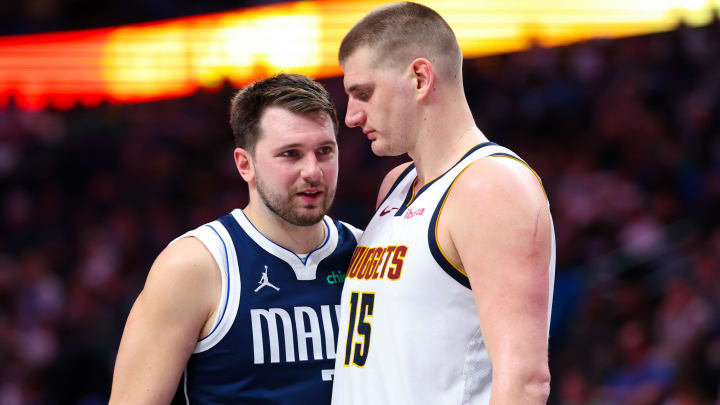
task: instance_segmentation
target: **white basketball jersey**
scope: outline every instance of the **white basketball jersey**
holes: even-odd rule
[[[375,214],[360,240],[349,265],[342,296],[338,343],[332,401],[332,405],[469,404],[489,404],[492,367],[481,332],[473,295],[468,278],[449,262],[438,247],[435,232],[438,217],[447,194],[458,175],[475,160],[490,156],[501,156],[522,161],[510,150],[489,142],[475,146],[452,168],[414,193],[413,186],[417,171],[412,164],[402,173]],[[548,326],[555,266],[555,240],[551,222],[551,239]]]

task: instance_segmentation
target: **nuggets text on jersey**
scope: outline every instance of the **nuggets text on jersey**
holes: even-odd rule
[[[389,245],[391,246],[375,247],[358,246],[354,252],[346,278],[353,279],[357,279],[374,280],[386,278],[392,280],[398,280],[401,276],[404,261],[408,251],[408,247],[403,245]]]

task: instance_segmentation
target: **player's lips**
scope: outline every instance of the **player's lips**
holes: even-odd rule
[[[321,199],[323,195],[323,190],[315,188],[311,188],[309,189],[305,189],[295,194],[301,198],[301,199],[307,203],[312,203],[316,202]]]
[[[368,139],[373,140],[374,140],[374,137],[372,135],[377,131],[369,129],[371,130],[363,130],[363,133],[366,135]]]

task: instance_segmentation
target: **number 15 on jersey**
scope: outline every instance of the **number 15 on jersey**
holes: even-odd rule
[[[372,328],[368,318],[371,318],[373,314],[375,293],[352,291],[350,299],[350,308],[348,329],[345,353],[344,365],[349,367],[352,356],[352,364],[359,367],[363,367],[368,357]],[[355,337],[356,333],[361,342],[355,344]]]

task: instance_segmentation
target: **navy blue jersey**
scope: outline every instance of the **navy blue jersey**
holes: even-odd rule
[[[303,258],[267,239],[250,222],[239,208],[218,220],[202,226],[181,237],[193,236],[202,241],[214,257],[222,273],[222,296],[213,330],[208,336],[199,341],[188,363],[180,385],[181,394],[189,404],[330,404],[332,378],[338,329],[339,305],[345,273],[361,231],[325,216],[326,239],[322,245]]]

